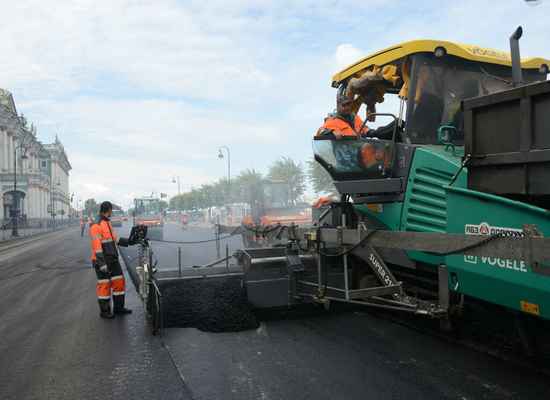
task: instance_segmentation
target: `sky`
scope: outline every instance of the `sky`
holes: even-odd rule
[[[217,158],[219,146],[230,147],[232,175],[250,167],[265,173],[273,161],[284,155],[303,163],[312,157],[311,138],[327,114],[335,108],[335,91],[330,85],[332,74],[365,55],[403,41],[418,39],[442,39],[507,50],[510,33],[520,24],[525,29],[521,44],[522,57],[535,56],[550,58],[550,1],[542,1],[536,6],[528,6],[524,0],[404,1],[372,0],[292,1],[228,0],[188,1],[166,0],[73,0],[21,0],[16,2],[3,0],[0,30],[0,86],[13,93],[18,110],[37,126],[39,140],[50,143],[57,135],[64,145],[73,168],[70,175],[70,190],[80,199],[110,200],[128,207],[134,197],[161,192],[173,195],[178,192],[172,177],[179,176],[183,192],[227,175],[227,163]]]

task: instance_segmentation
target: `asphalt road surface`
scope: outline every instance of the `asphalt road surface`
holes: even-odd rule
[[[130,282],[127,304],[136,311],[130,316],[109,320],[100,319],[95,293],[96,276],[89,263],[90,246],[88,237],[81,238],[79,229],[75,228],[48,235],[18,248],[3,251],[0,245],[0,400],[47,399],[190,399],[167,352],[156,338],[151,337],[145,323],[140,303]]]
[[[192,244],[165,243],[156,241],[151,242],[158,269],[174,269],[178,268],[178,248],[181,248],[181,263],[182,267],[191,267],[194,265],[204,265],[217,259],[216,242],[211,242]],[[215,238],[215,233],[214,228],[194,226],[184,230],[179,224],[173,223],[168,223],[164,225],[163,240],[185,242],[193,242],[211,240]],[[240,236],[235,236],[220,241],[220,256],[223,257],[226,251],[226,244],[230,255],[236,250],[242,248],[242,240]],[[130,263],[136,259],[137,255],[137,248],[124,249],[125,261]],[[131,226],[129,223],[125,223],[122,228],[116,228],[120,235],[128,235]]]
[[[95,276],[88,263],[89,245],[87,238],[81,239],[77,229],[52,234],[18,248],[0,250],[0,322],[0,399],[313,399],[317,400],[398,399],[546,399],[550,390],[550,384],[547,377],[417,332],[361,311],[265,320],[258,329],[236,333],[206,333],[190,328],[172,328],[165,331],[163,347],[160,337],[151,337],[133,287],[128,279],[128,302],[135,312],[131,315],[108,321],[100,319],[94,293]],[[216,254],[206,254],[213,249],[188,247],[191,264],[215,259]],[[209,229],[193,229],[175,235],[183,241],[187,236],[204,237]]]

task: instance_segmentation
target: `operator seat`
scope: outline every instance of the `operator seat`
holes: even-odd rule
[[[424,144],[432,144],[437,143],[437,130],[441,124],[441,118],[444,106],[443,99],[429,92],[422,93],[422,98],[420,103],[418,103],[409,120],[409,136],[413,143]]]

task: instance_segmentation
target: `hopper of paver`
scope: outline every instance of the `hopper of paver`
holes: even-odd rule
[[[155,333],[163,328],[176,327],[192,327],[211,332],[238,331],[258,327],[258,322],[252,310],[259,309],[273,309],[289,307],[303,301],[297,290],[298,281],[306,272],[315,269],[314,257],[306,254],[298,255],[297,249],[286,247],[260,248],[239,250],[232,256],[227,256],[204,266],[184,267],[167,270],[156,270],[153,265],[153,258],[148,243],[144,242],[140,246],[140,258],[134,272],[136,286],[144,302]]]
[[[297,295],[298,278],[314,265],[314,258],[310,255],[299,255],[294,249],[287,247],[271,247],[269,248],[251,248],[238,251],[235,256],[242,268],[248,301],[254,309],[269,308],[276,308],[292,306],[301,301]]]

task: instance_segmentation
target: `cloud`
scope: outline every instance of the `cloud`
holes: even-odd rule
[[[175,193],[177,188],[171,179],[176,175],[184,176],[183,188],[189,189],[193,186],[199,186],[203,183],[213,180],[213,176],[204,175],[199,171],[188,168],[174,168],[168,163],[161,161],[151,161],[143,162],[138,158],[130,159],[107,156],[99,159],[93,154],[79,153],[73,153],[73,173],[71,177],[71,192],[76,192],[81,199],[91,198],[114,201],[125,206],[130,206],[135,195],[140,196],[147,195],[153,192],[157,194],[162,193]]]
[[[335,55],[336,71],[343,69],[356,62],[363,57],[367,56],[364,51],[359,49],[348,43],[344,43],[337,46]]]
[[[550,47],[546,40],[550,31],[545,16],[550,9],[549,1],[532,8],[520,1],[495,3],[488,0],[468,0],[452,3],[423,0],[407,2],[336,0],[330,2],[281,0],[187,1],[166,0],[58,1],[28,0],[3,4],[3,22],[0,26],[0,51],[3,57],[0,86],[13,91],[19,110],[38,126],[40,138],[48,142],[58,132],[73,165],[71,186],[86,196],[112,195],[115,201],[126,201],[132,193],[143,194],[154,190],[175,193],[176,187],[169,181],[173,175],[180,175],[188,188],[226,175],[226,164],[215,157],[220,145],[230,145],[232,169],[235,173],[244,168],[254,168],[265,171],[272,161],[283,154],[302,161],[311,157],[311,137],[326,114],[334,109],[334,89],[330,87],[331,75],[367,54],[406,40],[425,38],[444,39],[507,50],[509,33],[519,24],[524,25],[524,37],[521,43],[523,55],[549,55]],[[396,105],[389,100],[382,106],[389,112]]]

